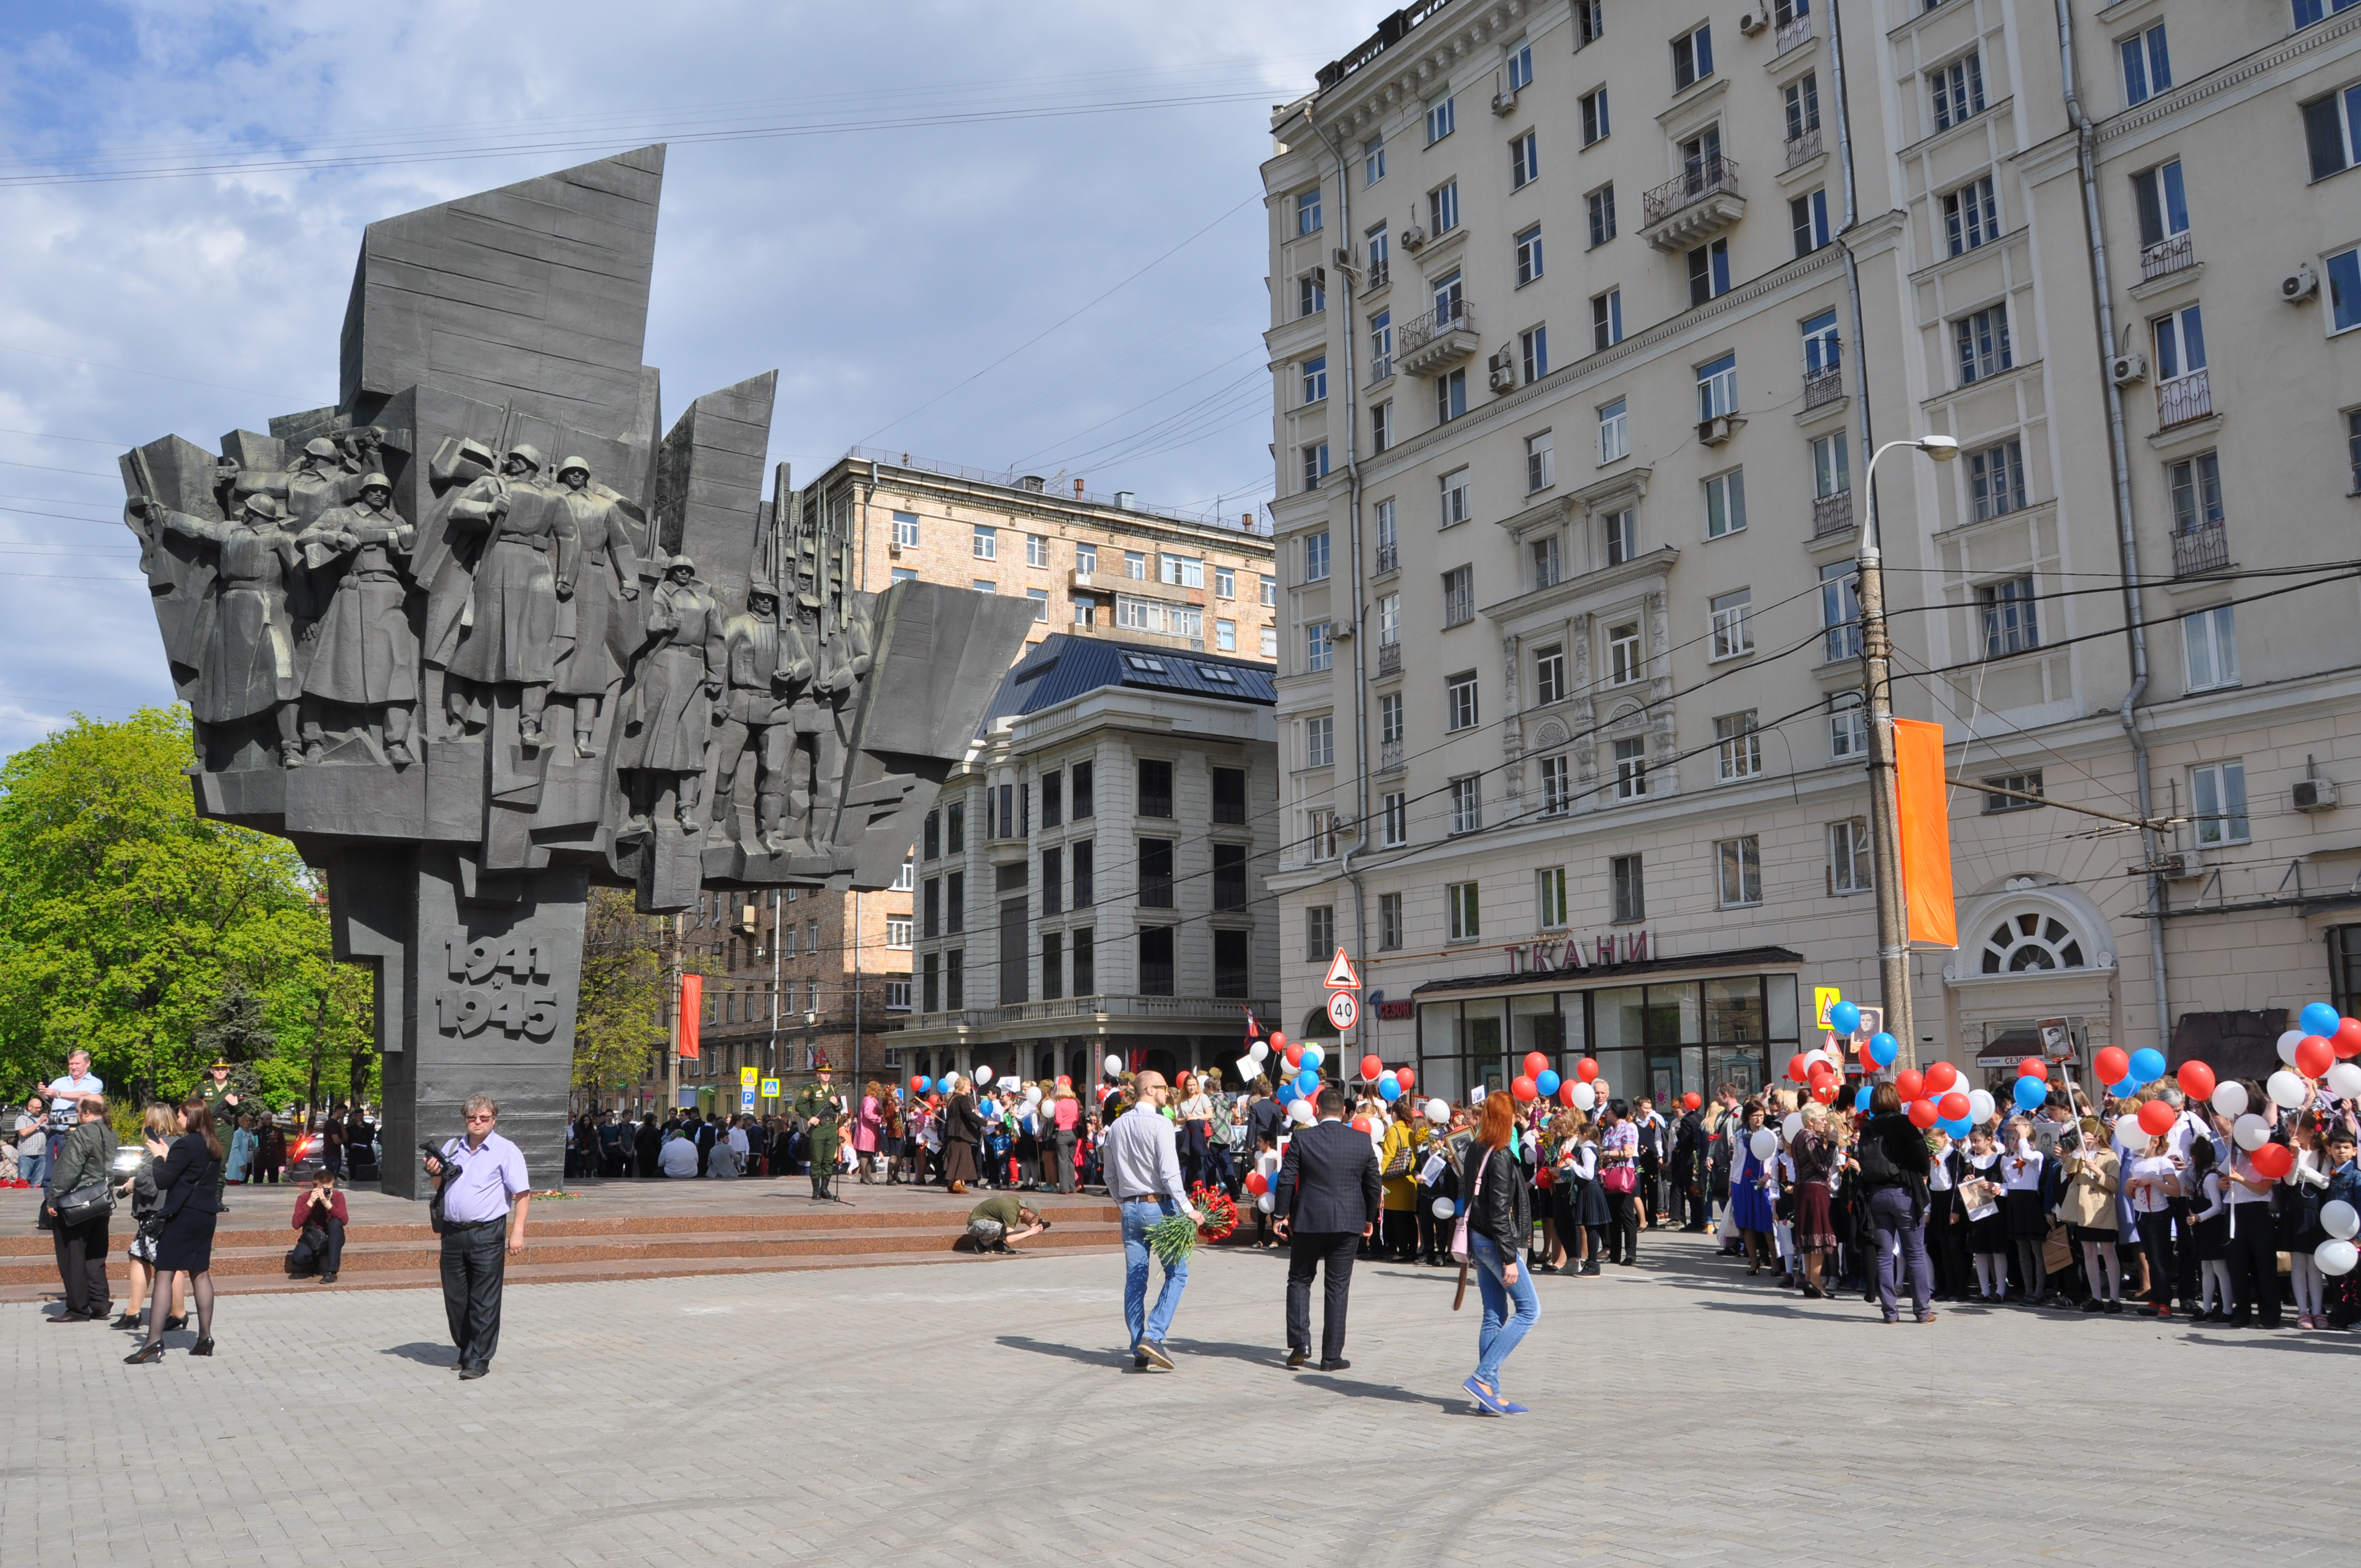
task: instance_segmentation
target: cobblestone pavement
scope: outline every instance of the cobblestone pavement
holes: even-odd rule
[[[1109,1253],[836,1271],[512,1288],[492,1377],[458,1384],[433,1292],[224,1299],[217,1358],[123,1367],[130,1337],[91,1325],[49,1327],[34,1304],[0,1306],[0,1363],[11,1398],[0,1434],[1,1558],[52,1568],[313,1561],[345,1568],[795,1562],[955,1568],[1035,1562],[1209,1564],[1277,1550],[1290,1563],[1413,1568],[1457,1562],[2082,1563],[2118,1565],[2140,1544],[2180,1560],[2350,1563],[2343,1443],[2325,1440],[2360,1363],[2361,1336],[2195,1329],[2120,1317],[1948,1309],[1938,1324],[1883,1326],[1859,1299],[1806,1303],[1747,1278],[1687,1236],[1645,1236],[1643,1266],[1588,1280],[1542,1277],[1543,1319],[1503,1381],[1532,1415],[1478,1419],[1458,1386],[1472,1365],[1478,1303],[1450,1312],[1454,1270],[1369,1266],[1356,1272],[1349,1371],[1290,1375],[1279,1365],[1283,1261],[1231,1251],[1199,1259],[1171,1336],[1177,1373],[1135,1373],[1120,1349],[1120,1262]]]

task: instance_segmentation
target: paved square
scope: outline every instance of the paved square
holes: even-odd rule
[[[10,1420],[0,1430],[1,1559],[49,1568],[317,1562],[340,1568],[808,1562],[950,1567],[1016,1563],[1405,1564],[1466,1562],[2120,1563],[2144,1551],[2180,1561],[2350,1562],[2350,1470],[2341,1430],[2361,1336],[2205,1330],[2124,1318],[1951,1309],[1933,1326],[1883,1326],[1860,1300],[1804,1303],[1712,1257],[1696,1237],[1644,1236],[1642,1266],[1588,1280],[1542,1277],[1543,1319],[1503,1379],[1532,1416],[1478,1419],[1458,1386],[1472,1365],[1478,1304],[1450,1312],[1454,1270],[1367,1266],[1356,1273],[1348,1372],[1324,1376],[1279,1369],[1282,1259],[1232,1252],[1199,1259],[1171,1337],[1179,1372],[1136,1374],[1119,1352],[1121,1261],[1111,1252],[887,1267],[512,1287],[493,1376],[461,1386],[450,1369],[438,1295],[414,1290],[224,1298],[217,1358],[123,1367],[131,1337],[94,1326],[47,1327],[34,1304],[0,1305]]]

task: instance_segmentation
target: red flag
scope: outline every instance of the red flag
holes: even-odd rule
[[[702,1004],[702,976],[692,973],[681,975],[679,1001],[679,1055],[684,1059],[698,1058]]]
[[[1249,1041],[1259,1038],[1260,1033],[1256,1016],[1248,1007],[1246,1011],[1246,1036]]]

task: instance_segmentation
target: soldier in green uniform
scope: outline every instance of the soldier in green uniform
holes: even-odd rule
[[[226,1149],[243,1109],[240,1094],[231,1084],[232,1065],[225,1059],[216,1059],[208,1069],[208,1082],[203,1086],[208,1108]],[[228,1162],[225,1158],[216,1163],[216,1186],[218,1193],[225,1182]]]
[[[810,1120],[808,1129],[810,1156],[809,1171],[813,1199],[817,1201],[833,1200],[832,1187],[841,1145],[841,1113],[840,1108],[829,1102]]]
[[[831,1080],[829,1068],[821,1066],[816,1081],[807,1084],[797,1091],[792,1104],[792,1110],[798,1122],[807,1124],[814,1118],[832,1110],[842,1110]]]

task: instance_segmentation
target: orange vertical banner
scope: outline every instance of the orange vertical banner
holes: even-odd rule
[[[678,1054],[684,1059],[698,1059],[702,1006],[702,975],[686,972],[680,979],[678,1025]]]
[[[1958,947],[1947,799],[1948,790],[1943,729],[1938,723],[1895,718],[1894,723],[1899,851],[1908,942],[1944,948]]]

